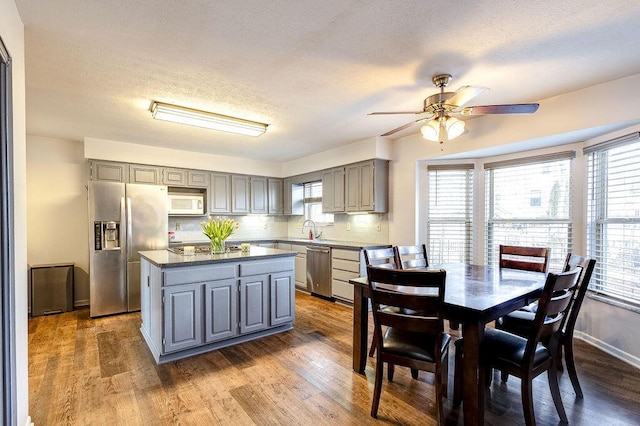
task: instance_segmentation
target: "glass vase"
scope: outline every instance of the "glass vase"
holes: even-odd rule
[[[211,246],[210,244],[211,250],[211,254],[221,254],[225,253],[226,250],[225,245],[225,240],[217,239],[212,239],[210,240]]]

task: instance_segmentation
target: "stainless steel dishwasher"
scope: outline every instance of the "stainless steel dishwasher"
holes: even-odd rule
[[[322,247],[311,246],[307,246],[307,288],[313,294],[328,299],[332,299],[331,274],[331,249]]]

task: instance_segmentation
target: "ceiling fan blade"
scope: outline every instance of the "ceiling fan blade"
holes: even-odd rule
[[[526,114],[535,113],[539,107],[539,103],[529,103],[527,104],[515,104],[493,105],[473,106],[462,108],[458,113],[464,116],[476,115],[499,114]]]
[[[366,114],[368,115],[381,115],[400,114],[422,114],[426,112],[424,111],[413,111],[411,112],[403,111],[401,112],[374,112]]]
[[[416,120],[394,129],[383,134],[380,136],[388,136],[395,133],[408,128],[416,124],[417,123],[431,119],[433,117],[431,114],[430,116]]]
[[[465,86],[461,86],[455,93],[452,97],[448,99],[445,103],[449,105],[463,106],[473,98],[477,96],[482,93],[488,89],[483,87]]]

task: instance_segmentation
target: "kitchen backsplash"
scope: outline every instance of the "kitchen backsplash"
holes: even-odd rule
[[[334,223],[330,225],[317,224],[316,228],[322,239],[331,240],[387,244],[389,232],[387,214],[372,214],[352,215],[340,214],[334,216]],[[240,223],[238,230],[232,235],[232,239],[264,239],[284,237],[295,238],[308,238],[310,227],[308,223],[302,228],[304,220],[301,216],[284,217],[280,216],[247,215],[245,216],[229,216]],[[174,231],[175,241],[194,242],[204,242],[209,240],[202,234],[200,223],[204,218],[176,217],[169,217],[169,231]]]

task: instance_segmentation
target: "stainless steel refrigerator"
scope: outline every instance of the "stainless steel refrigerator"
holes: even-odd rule
[[[91,227],[89,234],[90,256],[89,274],[90,278],[90,316],[94,317],[125,312],[140,310],[140,258],[138,251],[167,249],[168,213],[167,186],[128,184],[113,182],[90,181],[88,185],[89,223]]]

